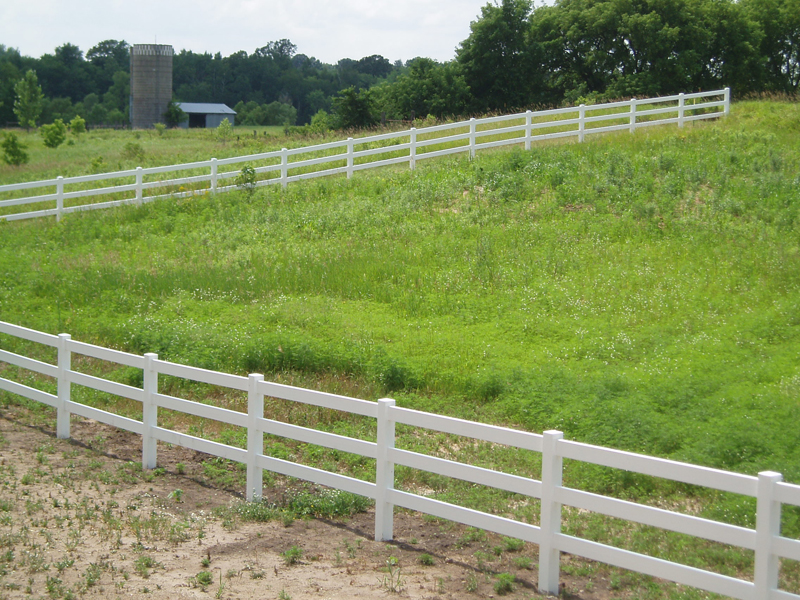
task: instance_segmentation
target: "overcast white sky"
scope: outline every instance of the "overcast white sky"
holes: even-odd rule
[[[115,0],[0,0],[0,44],[18,49],[25,56],[38,57],[67,42],[77,45],[84,53],[99,42],[108,39],[124,40],[131,44],[150,43],[171,44],[176,52],[185,49],[197,52],[220,52],[225,56],[241,50],[250,53],[272,41],[288,37],[297,47],[299,52],[328,63],[335,63],[342,58],[356,59],[378,53],[392,61],[424,56],[443,61],[454,58],[457,45],[469,35],[469,27],[489,0]]]

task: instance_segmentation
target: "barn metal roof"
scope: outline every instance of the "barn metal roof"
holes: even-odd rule
[[[176,104],[186,113],[189,114],[237,114],[235,111],[224,104],[204,103],[191,103],[181,102]]]

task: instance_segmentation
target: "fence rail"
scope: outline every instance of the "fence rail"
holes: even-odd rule
[[[675,123],[681,128],[687,122],[727,115],[730,110],[730,89],[721,90],[558,109],[490,117],[397,132],[244,156],[193,162],[179,165],[130,169],[110,173],[52,179],[0,186],[0,198],[29,190],[44,190],[36,195],[0,199],[0,210],[34,204],[49,203],[47,208],[25,212],[5,212],[0,219],[13,220],[53,216],[59,221],[64,214],[148,202],[167,197],[181,197],[235,189],[236,185],[222,185],[225,181],[238,176],[242,170],[223,171],[219,169],[243,163],[252,164],[258,178],[256,186],[283,185],[311,178],[342,174],[350,178],[356,171],[404,163],[414,170],[417,161],[465,152],[474,158],[476,151],[508,145],[522,144],[529,151],[533,142],[573,137],[582,143],[587,135],[627,130],[634,133],[638,128]],[[180,178],[161,179],[160,176],[182,171],[202,172]],[[93,203],[68,202],[98,196],[104,197]],[[161,188],[160,194],[146,196],[145,191]],[[88,187],[99,182],[103,187]]]
[[[70,414],[87,417],[142,436],[142,464],[145,469],[156,468],[158,440],[245,464],[247,469],[247,500],[258,500],[262,494],[264,469],[375,499],[375,540],[392,540],[394,506],[398,506],[539,544],[539,590],[558,594],[560,554],[565,552],[742,600],[800,599],[800,595],[778,589],[780,559],[800,560],[800,541],[780,535],[782,504],[800,506],[800,486],[783,483],[779,473],[763,472],[756,477],[565,440],[558,430],[538,434],[402,408],[390,399],[380,399],[377,403],[269,382],[258,374],[243,377],[159,360],[156,354],[135,355],[71,340],[70,334],[50,335],[0,321],[0,334],[58,349],[57,364],[51,364],[0,349],[0,361],[58,381],[56,396],[0,376],[0,389],[57,408],[57,437],[70,438]],[[564,458],[599,465],[757,498],[756,527],[751,529],[565,487],[562,480]],[[754,581],[731,577],[561,533],[562,506],[567,506],[755,551]],[[541,499],[540,524],[535,525],[395,489],[394,465],[400,465]],[[541,480],[395,448],[395,427],[397,423],[535,452],[542,455]],[[332,409],[376,419],[378,437],[375,441],[352,438],[265,418],[265,396]],[[264,455],[264,434],[272,435],[376,459],[375,483]],[[247,393],[247,413],[226,409],[158,393],[159,374],[220,386]],[[247,449],[238,448],[158,426],[159,407],[246,428]],[[89,356],[142,370],[143,387],[128,386],[72,370],[72,354]],[[74,384],[127,398],[142,404],[141,421],[71,401],[71,388]]]

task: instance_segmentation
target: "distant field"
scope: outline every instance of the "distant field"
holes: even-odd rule
[[[730,118],[680,129],[673,126],[586,140],[585,144],[552,145],[427,162],[412,173],[403,168],[361,172],[352,179],[330,178],[247,194],[235,193],[69,216],[63,221],[0,222],[0,319],[136,352],[157,352],[164,358],[237,373],[262,372],[281,381],[369,398],[393,396],[401,405],[534,429],[561,429],[568,438],[750,473],[771,468],[800,483],[800,181],[800,105],[750,101],[734,105]],[[249,136],[222,147],[208,132],[91,133],[44,166],[45,159],[63,151],[31,148],[33,160],[27,171],[0,170],[2,181],[79,173],[98,154],[116,169],[118,148],[131,141],[143,145],[149,165],[272,149],[284,140]],[[570,483],[627,497],[662,497],[695,492],[616,472],[566,466]],[[753,506],[737,497],[702,497],[703,514],[749,526]],[[466,493],[444,478],[399,473],[411,485],[425,485],[444,498]],[[800,513],[786,510],[783,529],[794,536],[800,531]],[[304,447],[281,448],[303,459],[321,460]],[[710,544],[699,554],[730,562]],[[342,432],[358,423],[325,423],[319,424]],[[483,462],[522,460],[483,453]],[[83,400],[101,405],[111,401],[98,395]],[[665,555],[685,552],[677,543]]]

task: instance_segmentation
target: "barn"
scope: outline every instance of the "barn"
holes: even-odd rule
[[[183,128],[215,128],[221,124],[223,120],[227,119],[231,125],[235,125],[235,118],[236,112],[224,104],[202,103],[190,103],[182,102],[177,104],[183,112],[188,115],[188,121],[184,121],[180,126]]]

